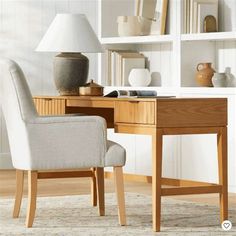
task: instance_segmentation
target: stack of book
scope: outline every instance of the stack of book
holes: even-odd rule
[[[145,59],[144,55],[140,53],[135,51],[119,50],[107,50],[107,75],[106,82],[107,86],[129,86],[128,78],[129,76],[130,71],[134,68],[145,68]]]
[[[210,16],[215,18],[216,22],[216,31],[218,31],[218,0],[183,0],[183,29],[183,33],[199,33],[208,32],[204,30],[204,22],[207,16]]]

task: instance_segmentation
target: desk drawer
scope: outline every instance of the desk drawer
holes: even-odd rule
[[[147,101],[139,101],[136,100],[132,101],[116,101],[115,104],[115,122],[120,123],[124,123],[143,124],[155,124],[155,114],[156,116],[155,107],[155,102]]]
[[[34,102],[37,110],[40,116],[41,115],[60,115],[65,114],[65,99],[47,98],[34,98]]]

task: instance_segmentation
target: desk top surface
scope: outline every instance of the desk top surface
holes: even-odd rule
[[[143,98],[131,97],[119,97],[121,98],[113,97],[94,96],[34,96],[34,98],[46,98],[44,99],[51,98],[56,99],[75,100],[82,100],[101,101],[144,101],[158,101],[156,100],[165,101],[172,101],[189,100],[187,101],[196,100],[208,100],[208,101],[212,100],[216,101],[215,100],[227,101],[227,98],[201,98],[186,97],[184,98],[180,97],[168,96],[152,97],[148,98],[147,97]]]

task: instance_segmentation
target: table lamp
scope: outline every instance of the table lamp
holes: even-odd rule
[[[79,87],[84,85],[87,81],[89,66],[89,61],[87,57],[80,53],[89,53],[102,52],[102,47],[96,35],[88,21],[85,15],[81,14],[57,14],[48,29],[35,51],[54,52],[60,52],[60,54],[56,55],[54,59],[54,78],[56,87],[60,94],[61,95],[79,95]]]

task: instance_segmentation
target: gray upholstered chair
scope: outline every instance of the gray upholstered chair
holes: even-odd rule
[[[100,215],[104,215],[104,167],[109,166],[114,167],[114,172],[118,201],[118,205],[119,221],[121,225],[126,225],[125,212],[124,192],[122,167],[125,163],[125,151],[123,147],[111,141],[107,141],[106,128],[106,122],[102,117],[94,116],[61,116],[43,117],[38,115],[34,105],[32,97],[22,70],[14,61],[6,59],[0,59],[1,69],[1,84],[0,99],[2,106],[2,110],[5,118],[8,135],[13,166],[16,168],[17,178],[16,196],[13,216],[18,217],[22,198],[23,180],[23,175],[24,171],[28,171],[28,208],[26,222],[26,227],[31,227],[34,220],[36,206],[37,186],[37,178],[47,178],[47,171],[58,170],[63,170],[83,168],[96,168],[99,209]]]

